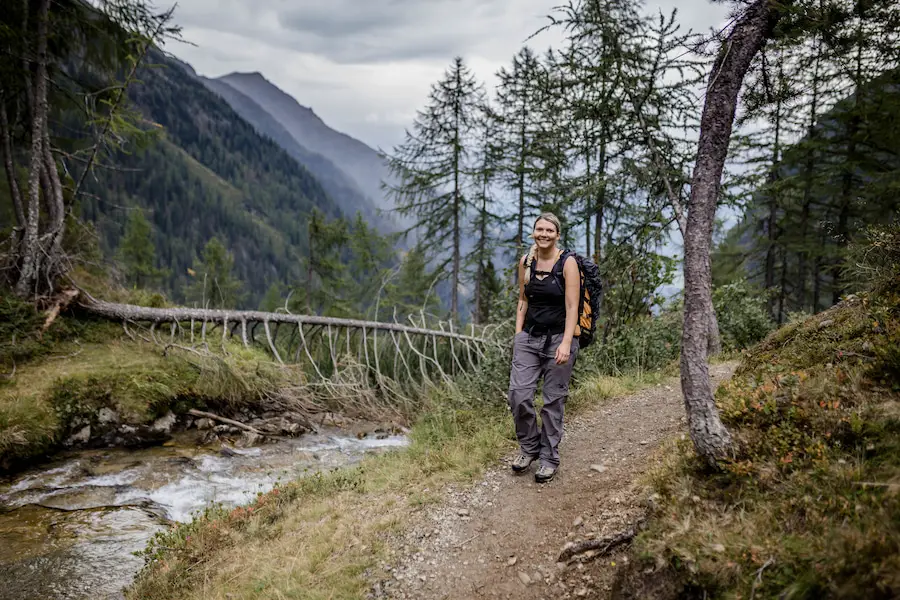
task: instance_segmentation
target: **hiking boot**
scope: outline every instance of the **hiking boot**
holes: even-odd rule
[[[550,481],[555,475],[557,469],[553,467],[546,465],[541,465],[534,475],[535,481],[538,483],[544,483]]]
[[[520,452],[518,456],[513,460],[512,465],[512,470],[516,473],[520,473],[528,469],[533,461],[537,458]]]

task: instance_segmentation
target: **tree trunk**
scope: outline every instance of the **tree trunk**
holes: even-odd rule
[[[809,244],[807,240],[812,199],[812,192],[815,163],[815,152],[816,124],[817,120],[819,80],[821,53],[821,42],[818,42],[813,72],[812,87],[810,97],[810,115],[807,130],[807,142],[809,149],[806,154],[806,159],[804,168],[803,199],[800,228],[801,248],[798,258],[798,304],[802,311],[807,308],[807,284],[808,252]]]
[[[585,239],[586,243],[585,250],[586,256],[590,256],[592,247],[591,240],[591,226],[592,206],[590,190],[591,178],[591,165],[590,161],[592,148],[589,147],[585,155],[586,167],[586,179],[588,186],[588,192],[585,196]]]
[[[520,132],[518,187],[519,195],[518,199],[517,230],[516,238],[517,260],[524,254],[525,240],[524,227],[525,205],[525,166],[526,144],[526,123],[523,110],[523,114]],[[517,277],[518,270],[515,271]]]
[[[603,136],[601,141],[596,174],[599,182],[599,190],[596,204],[595,223],[595,232],[594,261],[599,265],[602,259],[602,237],[604,214],[606,199],[606,142],[607,136],[604,128]]]
[[[20,297],[28,297],[36,286],[41,265],[41,256],[39,234],[40,190],[40,180],[43,158],[42,152],[44,125],[48,110],[47,101],[47,47],[49,0],[40,0],[36,17],[37,27],[35,56],[36,66],[33,81],[33,105],[31,119],[31,140],[28,199],[25,229],[20,246],[21,266],[15,288],[15,293]]]
[[[2,152],[3,163],[7,178],[16,219],[16,227],[20,232],[23,231],[26,225],[26,219],[15,166],[13,159],[10,132],[10,127],[7,115],[5,104],[0,103],[0,152]],[[14,237],[14,244],[18,241]]]
[[[739,18],[721,48],[710,75],[702,116],[696,164],[693,174],[685,240],[685,298],[681,362],[681,381],[690,434],[698,455],[711,464],[727,456],[732,444],[731,436],[720,420],[710,384],[707,360],[707,346],[711,315],[711,281],[709,253],[722,173],[728,150],[738,97],[745,76],[755,55],[761,50],[777,18],[768,0],[756,0]]]

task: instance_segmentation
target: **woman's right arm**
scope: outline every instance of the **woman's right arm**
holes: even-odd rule
[[[523,330],[525,317],[528,306],[528,301],[525,295],[524,286],[525,269],[524,264],[527,256],[523,256],[518,265],[519,296],[516,317],[515,332],[518,333]]]

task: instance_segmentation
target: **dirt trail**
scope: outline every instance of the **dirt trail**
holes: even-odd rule
[[[684,412],[678,379],[674,379],[633,395],[608,401],[574,419],[568,419],[561,447],[561,468],[552,482],[537,485],[532,477],[537,463],[524,475],[514,476],[506,463],[488,471],[479,483],[463,489],[448,489],[442,502],[425,510],[401,538],[389,542],[394,549],[393,562],[386,566],[391,576],[375,583],[369,598],[414,599],[418,600],[504,598],[529,599],[608,598],[614,563],[628,559],[622,551],[600,559],[557,566],[557,558],[565,543],[601,537],[624,529],[644,512],[645,492],[638,484],[639,477],[650,464],[649,459],[661,442],[685,430]],[[735,363],[710,366],[714,387],[731,376]]]

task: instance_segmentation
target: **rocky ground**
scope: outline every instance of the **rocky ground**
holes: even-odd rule
[[[648,491],[638,482],[659,445],[668,438],[685,433],[684,407],[677,378],[642,392],[606,402],[567,422],[561,449],[561,468],[552,482],[536,485],[532,475],[537,463],[524,475],[514,475],[507,465],[513,457],[487,472],[481,481],[472,487],[447,489],[441,502],[423,510],[403,535],[389,541],[393,556],[373,581],[370,599],[435,599],[503,598],[529,599],[608,598],[616,565],[628,560],[624,548],[600,558],[585,553],[567,562],[557,562],[565,545],[610,535],[628,528],[644,514]],[[736,364],[723,364],[710,367],[715,385],[730,377]]]

